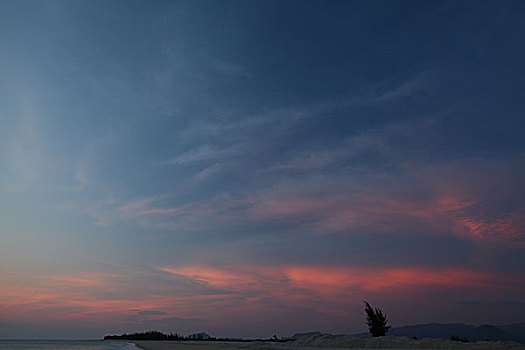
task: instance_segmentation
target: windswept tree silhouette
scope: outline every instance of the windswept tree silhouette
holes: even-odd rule
[[[388,321],[386,315],[378,308],[372,308],[368,302],[364,301],[367,320],[367,324],[369,328],[369,330],[373,337],[385,336],[388,331],[391,326],[387,325]]]

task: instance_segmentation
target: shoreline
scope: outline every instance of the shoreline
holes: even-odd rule
[[[128,341],[134,344],[138,348],[144,350],[323,350],[360,349],[371,349],[422,350],[436,349],[461,350],[482,350],[486,349],[495,350],[525,350],[525,346],[518,343],[502,341],[484,341],[465,343],[436,338],[424,338],[419,340],[415,340],[405,337],[388,336],[379,338],[367,338],[350,336],[336,337],[326,335],[301,338],[293,342],[285,343],[276,343],[259,341],[247,342],[209,341]]]
[[[253,348],[253,346],[247,345],[251,342],[238,342],[216,341],[177,341],[153,341],[127,341],[134,344],[140,349],[145,350],[221,350]]]

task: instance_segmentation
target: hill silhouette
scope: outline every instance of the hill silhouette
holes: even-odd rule
[[[452,334],[461,338],[466,338],[470,341],[476,341],[489,340],[496,341],[500,340],[505,341],[515,341],[525,344],[525,323],[514,324],[501,326],[487,325],[476,326],[458,323],[450,324],[431,323],[427,324],[421,324],[398,327],[392,327],[387,335],[415,337],[420,338],[449,338]],[[358,335],[368,335],[368,333],[361,333]]]

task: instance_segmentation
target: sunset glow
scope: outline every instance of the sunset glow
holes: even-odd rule
[[[186,335],[202,331],[216,337],[286,337],[298,332],[317,331],[348,335],[365,331],[363,300],[383,309],[395,326],[434,322],[499,325],[525,322],[525,45],[525,2],[467,1],[244,1],[5,0],[0,2],[0,338],[50,338],[99,339],[107,334],[157,329]]]

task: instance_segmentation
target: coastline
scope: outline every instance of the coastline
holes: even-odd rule
[[[249,343],[240,343],[215,341],[211,342],[201,341],[130,341],[130,342],[134,344],[139,348],[143,350],[224,350],[245,348],[254,347],[252,346],[248,346]]]
[[[518,343],[501,341],[483,341],[467,343],[455,342],[447,339],[431,338],[426,338],[419,340],[414,340],[407,337],[403,337],[389,336],[377,338],[372,338],[349,336],[337,337],[325,335],[301,338],[293,342],[284,344],[256,341],[252,342],[204,341],[130,341],[142,350],[316,350],[359,349],[371,349],[424,350],[433,349],[464,350],[525,350],[524,346]]]

